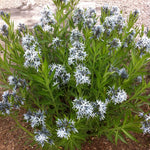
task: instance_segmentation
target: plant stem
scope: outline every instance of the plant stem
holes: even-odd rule
[[[50,91],[49,84],[47,87],[51,98],[52,98],[53,103],[56,110],[57,115],[58,115],[58,111],[55,101],[54,97],[51,90]]]
[[[52,98],[56,111],[56,112],[58,116],[58,110],[56,105],[55,100],[51,91],[50,89],[50,94]]]
[[[80,85],[77,87],[78,94],[79,92],[79,97],[82,97],[81,92],[81,88],[79,87]]]
[[[94,82],[93,84],[94,72],[95,59],[95,54],[94,52],[94,57],[92,69],[93,73],[92,74],[92,89],[94,84]]]
[[[43,77],[44,77],[45,82],[45,86],[49,93],[51,99],[52,99],[54,107],[55,107],[57,115],[58,115],[58,111],[55,101],[54,97],[49,85],[50,83],[48,78],[48,74],[43,71],[45,70],[42,70],[44,75]],[[46,72],[47,72],[47,71],[46,70]]]

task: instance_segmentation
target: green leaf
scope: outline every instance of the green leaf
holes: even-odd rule
[[[51,72],[51,74],[49,76],[49,83],[51,83],[55,74],[55,70],[56,70],[55,68],[53,72]]]
[[[34,74],[29,74],[29,76],[28,77],[32,80],[42,84],[43,85],[45,85],[45,83],[43,79],[43,78],[38,75]]]
[[[0,84],[0,87],[7,89],[9,89],[9,86]]]
[[[42,64],[42,72],[45,76],[47,78],[49,74],[50,69],[48,67],[48,62],[46,58],[45,58],[43,63]]]
[[[137,142],[137,139],[130,134],[125,130],[123,128],[121,129],[126,136],[132,140]]]
[[[118,130],[114,133],[116,133],[115,136],[115,143],[117,146],[118,136]]]
[[[123,123],[123,128],[125,126],[128,118],[128,114],[129,115],[127,111],[125,114],[125,115]]]
[[[123,142],[127,144],[127,143],[124,139],[121,134],[118,134],[119,139]]]

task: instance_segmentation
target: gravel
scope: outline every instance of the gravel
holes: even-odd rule
[[[31,27],[39,21],[40,17],[40,11],[44,5],[45,5],[49,4],[53,12],[55,9],[55,7],[52,1],[52,0],[8,0],[0,0],[0,10],[3,10],[8,12],[11,13],[11,18],[14,22],[15,26],[15,29],[19,23],[24,23],[29,26]],[[136,24],[140,27],[143,23],[145,26],[150,28],[150,10],[149,12],[150,6],[150,0],[106,0],[80,0],[79,5],[81,7],[91,7],[96,9],[98,15],[100,15],[100,7],[106,4],[107,4],[110,6],[117,6],[121,9],[119,10],[123,10],[123,14],[126,18],[129,15],[130,11],[134,11],[136,9],[140,11],[140,15],[139,19]],[[0,26],[5,23],[1,20],[0,21]]]

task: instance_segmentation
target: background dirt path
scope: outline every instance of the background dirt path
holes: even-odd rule
[[[45,5],[49,4],[53,12],[55,8],[53,3],[52,0],[6,0],[0,0],[0,10],[3,10],[8,12],[11,13],[11,20],[13,20],[15,24],[15,29],[19,23],[23,23],[29,26],[32,26],[39,21],[40,17],[40,12],[44,5]],[[150,28],[150,0],[80,0],[79,5],[80,6],[85,8],[86,7],[91,7],[96,9],[98,15],[100,15],[100,7],[106,4],[107,4],[110,6],[117,6],[122,10],[125,17],[128,15],[130,11],[135,11],[133,10],[137,9],[140,11],[140,15],[139,19],[137,23],[139,25],[144,24],[145,26]],[[0,27],[3,23],[4,24],[2,20],[0,20]]]

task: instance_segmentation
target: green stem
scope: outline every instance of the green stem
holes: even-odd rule
[[[54,107],[55,107],[57,115],[58,115],[58,111],[57,106],[55,102],[55,100],[52,92],[49,86],[50,83],[48,78],[48,74],[46,73],[47,71],[45,73],[45,70],[42,70],[42,71],[44,75],[43,77],[44,77],[45,82],[45,86],[49,93],[51,99],[52,99]],[[47,61],[47,60],[46,59],[46,61]],[[43,61],[43,63],[44,63],[44,62]]]
[[[92,77],[92,89],[94,84],[94,82],[93,84],[94,76],[94,71],[95,59],[95,54],[94,52],[94,57],[92,69],[93,70]]]
[[[32,137],[34,137],[34,134],[33,134],[21,125],[17,119],[12,115],[10,115],[14,120],[19,127],[29,135]]]
[[[79,92],[79,97],[82,97],[81,91],[81,87],[79,87],[80,85],[77,87],[78,94]]]
[[[50,91],[49,84],[47,87],[51,98],[52,98],[53,103],[56,110],[57,115],[58,117],[58,111],[55,101],[54,97],[51,90]]]

